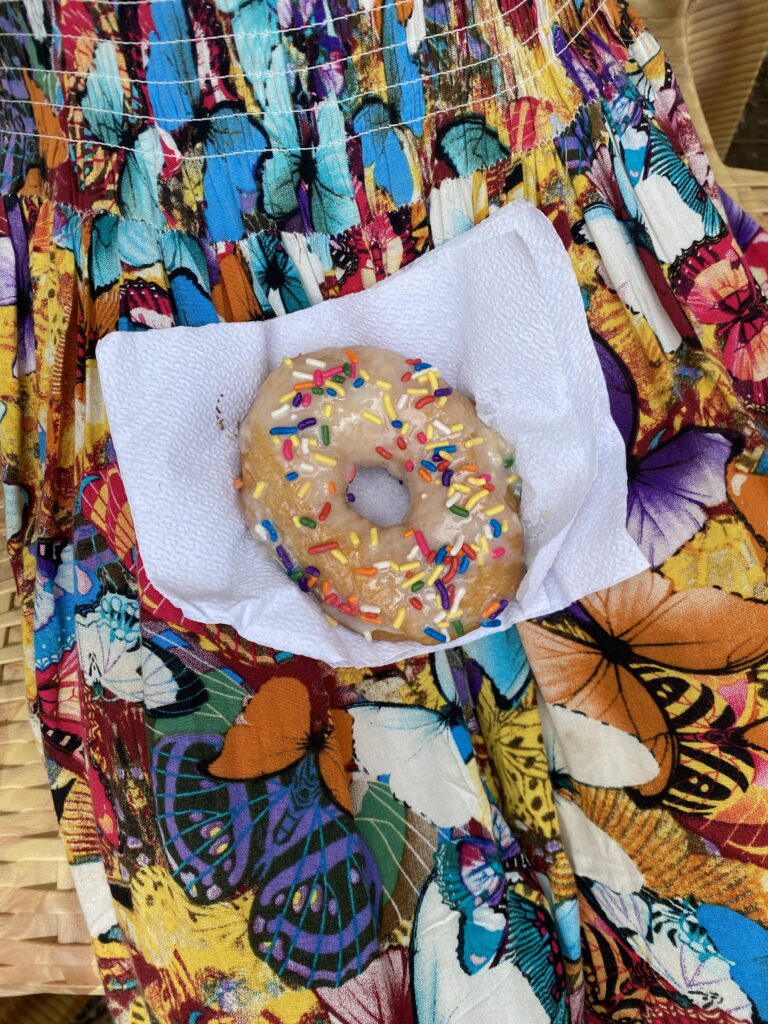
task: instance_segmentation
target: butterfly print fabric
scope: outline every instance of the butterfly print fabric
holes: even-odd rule
[[[65,842],[112,1013],[119,1024],[729,1024],[768,1021],[768,301],[768,235],[718,190],[664,53],[623,0],[75,0],[7,0],[0,23],[0,435],[8,544],[23,605],[27,686]],[[534,203],[553,223],[573,266],[627,460],[627,527],[648,559],[648,571],[548,617],[462,647],[375,669],[340,669],[244,641],[231,629],[188,621],[147,579],[106,420],[94,354],[106,333],[174,327],[268,319],[374,285],[517,198]]]

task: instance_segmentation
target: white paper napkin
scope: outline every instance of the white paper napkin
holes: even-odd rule
[[[369,642],[349,629],[329,627],[318,603],[289,581],[264,545],[247,530],[232,483],[239,471],[238,428],[261,382],[282,358],[332,345],[379,345],[433,362],[451,384],[475,399],[479,416],[511,441],[523,484],[521,514],[528,570],[517,596],[502,617],[503,626],[560,609],[576,599],[642,571],[648,564],[626,531],[626,469],[624,444],[610,416],[606,389],[584,315],[579,288],[564,249],[547,219],[527,203],[515,203],[373,288],[267,322],[114,333],[99,342],[97,357],[110,426],[146,572],[154,586],[192,620],[233,625],[247,639],[342,666],[382,665],[428,650],[418,643]],[[488,630],[482,629],[443,646],[454,646]]]

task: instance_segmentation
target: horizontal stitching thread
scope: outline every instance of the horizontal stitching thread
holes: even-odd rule
[[[345,136],[331,142],[302,147],[283,147],[265,146],[263,150],[248,149],[236,150],[226,153],[212,153],[207,155],[179,154],[173,158],[185,161],[203,161],[249,155],[263,152],[296,154],[303,151],[316,152],[329,148],[344,146],[351,141],[394,128],[411,126],[411,121],[400,121],[376,127],[367,131]],[[0,135],[44,139],[81,146],[89,145],[111,151],[135,152],[134,147],[108,144],[93,139],[77,139],[66,136],[56,136],[30,132],[14,131],[0,127]],[[552,58],[548,61],[531,76],[522,76],[518,81],[532,82],[541,76],[574,42],[607,4],[609,0],[602,0],[573,36],[567,46],[555,52]],[[503,89],[484,97],[469,99],[458,105],[426,112],[423,119],[453,113],[473,104],[485,104],[495,99],[519,94],[517,89]],[[456,69],[454,73],[466,70],[475,64]],[[429,80],[429,76],[425,76],[422,80]]]

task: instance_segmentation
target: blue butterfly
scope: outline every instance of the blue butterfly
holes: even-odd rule
[[[510,151],[500,140],[497,132],[488,126],[481,114],[469,114],[458,117],[438,131],[436,142],[436,153],[439,158],[447,162],[459,177],[467,177],[476,171],[489,168],[507,159],[510,155]]]
[[[382,9],[381,43],[386,83],[387,100],[374,99],[366,101],[354,117],[352,123],[354,134],[361,138],[363,166],[372,168],[374,180],[377,186],[389,193],[396,205],[401,206],[414,200],[414,178],[405,150],[402,129],[407,128],[416,136],[422,136],[425,111],[424,89],[420,77],[418,65],[409,52],[406,31],[398,18],[396,3],[391,0]]]
[[[270,78],[265,89],[267,102],[264,123],[271,144],[262,169],[263,211],[281,225],[298,215],[305,232],[315,231],[328,235],[335,235],[360,222],[347,160],[344,120],[336,98],[331,96],[314,108],[314,112],[292,109],[293,96],[288,79],[294,77],[287,66],[284,49],[278,46],[273,53]]]

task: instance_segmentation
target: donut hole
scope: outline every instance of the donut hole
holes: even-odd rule
[[[381,467],[360,467],[357,471],[354,480],[347,488],[347,498],[356,512],[381,528],[402,524],[408,516],[411,503],[409,489],[404,483]]]

